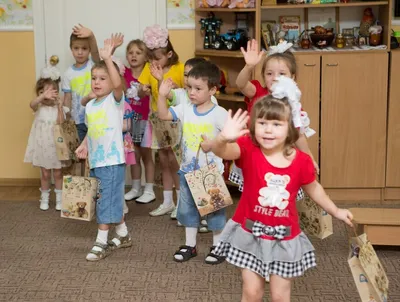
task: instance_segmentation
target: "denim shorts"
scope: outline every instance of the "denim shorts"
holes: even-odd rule
[[[183,226],[188,227],[193,227],[197,228],[200,226],[200,222],[201,218],[191,193],[189,187],[185,178],[185,174],[181,171],[179,172],[180,180],[180,193],[178,206],[177,213],[177,219]],[[217,211],[207,215],[203,219],[207,219],[208,229],[212,231],[218,231],[223,230],[226,223],[226,212],[224,208]]]
[[[95,177],[100,180],[99,191],[100,196],[96,203],[96,216],[98,224],[113,224],[120,223],[123,217],[124,192],[125,184],[125,164],[118,164],[120,165],[115,165],[96,168],[90,170],[90,176]]]
[[[88,129],[85,123],[79,123],[81,124],[76,124],[77,132],[78,132],[78,136],[80,140],[81,143],[85,137],[87,133]]]

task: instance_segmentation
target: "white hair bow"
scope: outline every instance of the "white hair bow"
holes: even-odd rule
[[[296,83],[293,79],[285,76],[280,76],[277,81],[272,85],[271,89],[273,97],[278,99],[287,98],[292,110],[292,117],[295,128],[300,128],[300,132],[305,134],[308,138],[309,137],[316,133],[313,129],[309,128],[310,121],[306,112],[302,111],[302,107],[300,102],[301,96],[301,92]]]
[[[59,80],[60,78],[60,73],[58,69],[56,67],[52,66],[48,66],[44,68],[43,68],[41,72],[41,78],[45,78],[43,79],[49,78],[54,81]]]
[[[289,42],[289,44],[287,41],[283,41],[274,46],[270,46],[268,51],[268,55],[271,55],[277,53],[283,53],[289,49],[293,46],[293,44]]]

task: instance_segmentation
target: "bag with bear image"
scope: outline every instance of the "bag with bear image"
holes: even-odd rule
[[[228,190],[223,177],[220,173],[218,167],[213,163],[209,164],[207,160],[207,165],[199,169],[197,169],[192,172],[185,174],[186,179],[200,216],[204,216],[233,204],[233,201]],[[197,166],[198,159],[200,151],[200,147],[199,147],[196,158],[195,167]],[[207,159],[207,153],[205,158]]]
[[[61,217],[86,221],[91,221],[95,215],[95,207],[99,192],[98,193],[99,183],[98,178],[75,176],[68,175],[63,177],[62,202]]]
[[[382,265],[372,245],[367,239],[367,235],[364,233],[359,236],[355,233],[355,237],[350,237],[350,250],[348,258],[348,263],[362,302],[384,302],[388,301],[388,293],[389,281]]]
[[[308,196],[304,193],[304,198],[296,202],[298,212],[299,216],[300,227],[306,234],[314,236],[323,240],[333,234],[332,216],[325,211]]]

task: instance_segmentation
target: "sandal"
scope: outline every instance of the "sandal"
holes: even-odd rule
[[[108,244],[112,251],[113,250],[121,248],[131,247],[132,245],[132,240],[129,234],[123,237],[116,234],[113,239],[108,241]]]
[[[86,257],[86,260],[91,261],[98,261],[106,257],[111,254],[111,249],[109,245],[107,244],[103,244],[99,242],[95,242],[91,250]],[[96,256],[94,257],[89,257],[91,254]]]
[[[206,264],[215,265],[219,264],[225,261],[225,257],[224,256],[220,256],[213,253],[213,249],[214,250],[216,246],[212,246],[210,249],[210,251],[207,255],[205,259],[205,262]],[[206,260],[210,257],[216,259],[214,260]]]
[[[181,246],[180,246],[178,251],[175,252],[174,256],[174,261],[179,262],[184,262],[189,260],[192,258],[197,256],[197,251],[196,247],[186,246],[188,245],[183,245]],[[182,256],[182,259],[177,259],[175,256]]]

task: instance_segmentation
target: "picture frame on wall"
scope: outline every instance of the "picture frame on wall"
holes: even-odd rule
[[[194,9],[195,7],[194,0],[182,0],[178,1],[170,0],[167,3],[167,29],[195,29],[195,18]]]
[[[9,0],[2,0],[0,3],[0,31],[33,31],[33,19],[32,0],[19,1]]]

